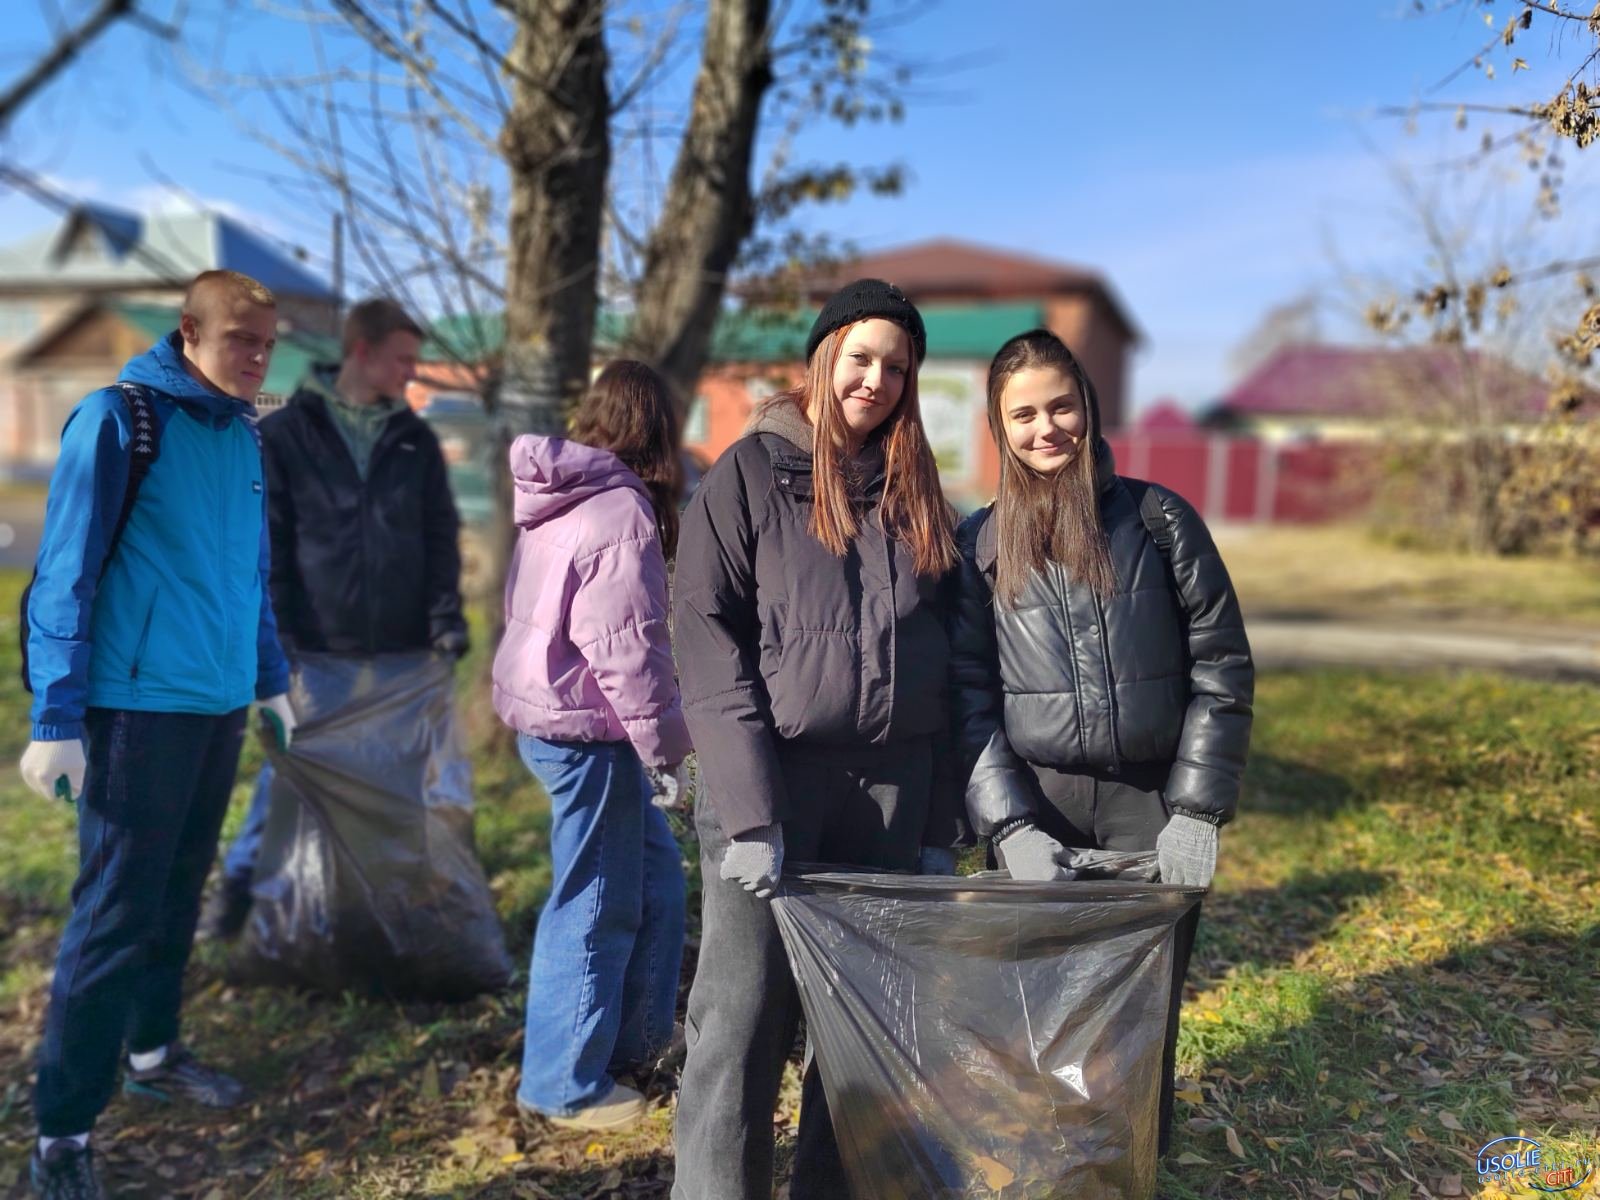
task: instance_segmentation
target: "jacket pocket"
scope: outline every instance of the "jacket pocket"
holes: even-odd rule
[[[146,661],[152,629],[154,616],[159,603],[160,593],[157,587],[150,600],[143,619],[140,632],[131,661],[129,678],[137,684],[140,675],[141,665]]]

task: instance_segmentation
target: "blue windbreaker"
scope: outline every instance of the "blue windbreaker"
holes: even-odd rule
[[[28,608],[34,740],[81,738],[86,707],[219,715],[287,690],[288,671],[270,603],[264,476],[253,405],[210,391],[185,371],[177,333],[126,364],[119,379],[147,387],[162,434],[157,458],[142,485],[128,523],[109,564],[105,558],[126,491],[130,462],[130,420],[126,402],[114,387],[95,392],[80,402],[67,422],[49,490],[43,536]]]

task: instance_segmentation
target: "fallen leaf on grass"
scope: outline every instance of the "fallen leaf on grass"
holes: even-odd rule
[[[1447,1110],[1439,1110],[1439,1122],[1444,1128],[1458,1132],[1465,1132],[1464,1126],[1454,1114]]]
[[[1460,1197],[1465,1195],[1461,1174],[1441,1176],[1435,1185],[1434,1190],[1442,1197]]]
[[[1185,1152],[1177,1157],[1176,1162],[1180,1165],[1211,1165],[1209,1160],[1193,1152]]]
[[[419,1098],[424,1101],[437,1101],[441,1094],[441,1087],[439,1071],[436,1061],[431,1058],[425,1065],[419,1086]]]
[[[1228,1149],[1234,1156],[1241,1159],[1245,1158],[1246,1154],[1239,1137],[1235,1130],[1230,1126],[1224,1126],[1224,1134]]]

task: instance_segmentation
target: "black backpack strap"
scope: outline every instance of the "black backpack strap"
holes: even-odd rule
[[[1123,481],[1136,498],[1141,520],[1161,556],[1168,583],[1176,604],[1186,644],[1188,635],[1188,614],[1173,563],[1173,550],[1175,539],[1170,518],[1162,504],[1157,489],[1148,482],[1124,477]]]
[[[160,431],[150,394],[139,384],[121,382],[118,387],[129,409],[131,431],[129,473],[122,505],[101,566],[101,577],[107,568],[131,517],[141,487],[159,455]]]
[[[150,394],[141,385],[123,382],[116,385],[130,413],[129,473],[119,514],[103,558],[98,578],[102,579],[129,521],[141,487],[159,454],[161,430]],[[37,569],[35,564],[34,575],[22,592],[19,611],[20,671],[24,691],[32,692],[28,645],[30,633],[28,606]]]
[[[1162,557],[1171,576],[1174,538],[1169,517],[1161,503],[1157,490],[1147,482],[1140,480],[1126,480],[1130,488],[1141,493],[1138,497],[1138,505],[1141,519]]]

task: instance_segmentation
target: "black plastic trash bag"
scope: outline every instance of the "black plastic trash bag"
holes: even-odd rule
[[[512,973],[494,903],[473,846],[471,767],[460,745],[453,717],[453,669],[445,657],[423,652],[362,659],[325,655],[297,656],[290,694],[299,723],[289,753],[273,751],[270,810],[253,887],[254,900],[237,969],[245,979],[302,986],[321,991],[350,990],[408,1000],[459,1000],[504,987]]]
[[[921,1200],[962,1197],[1147,1200],[1154,1195],[1163,1048],[1171,987],[1173,927],[1204,894],[1200,889],[1122,881],[1027,884],[996,873],[964,878],[828,872],[792,877],[772,903],[799,990],[852,1194],[862,1200]]]

